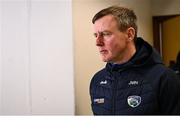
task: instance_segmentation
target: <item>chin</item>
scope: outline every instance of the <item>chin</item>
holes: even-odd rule
[[[110,60],[108,59],[102,59],[103,62],[110,62]]]
[[[105,62],[110,62],[112,59],[112,57],[106,56],[101,56],[102,61]]]

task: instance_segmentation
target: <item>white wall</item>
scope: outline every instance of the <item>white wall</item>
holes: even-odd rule
[[[9,2],[1,1],[1,23],[0,21],[1,27],[1,36],[0,34],[1,44],[1,52],[0,56],[1,60],[1,71],[0,69],[1,75],[1,83],[0,87],[1,91],[0,97],[1,95],[1,114],[15,114],[13,113],[21,114],[25,114],[30,112],[29,93],[29,85],[28,66],[29,62],[28,57],[28,50],[27,27],[27,12],[26,14],[27,9],[26,6],[25,1],[19,2]]]
[[[169,15],[180,14],[180,0],[152,0],[152,13],[154,16]]]
[[[74,97],[73,74],[74,76],[73,67],[73,51],[72,28],[72,17],[71,0],[5,0],[1,0],[0,3],[0,114],[47,114],[74,114]]]

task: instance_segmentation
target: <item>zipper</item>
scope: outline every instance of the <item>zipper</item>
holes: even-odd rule
[[[113,72],[113,76],[115,77],[114,81],[113,90],[112,96],[113,94],[112,103],[113,101],[112,106],[112,114],[115,115],[116,106],[116,102],[117,90],[118,83],[118,79],[117,75],[119,74],[115,74],[118,72]]]

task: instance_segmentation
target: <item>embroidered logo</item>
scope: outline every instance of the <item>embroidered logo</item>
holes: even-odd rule
[[[100,104],[104,103],[104,98],[96,98],[95,100],[94,98],[94,103]]]
[[[140,105],[141,101],[141,97],[140,96],[132,95],[134,96],[129,96],[127,99],[128,105],[134,108]]]
[[[127,84],[130,85],[138,85],[138,81],[131,81]]]
[[[107,80],[103,81],[102,82],[101,80],[100,85],[107,84]]]

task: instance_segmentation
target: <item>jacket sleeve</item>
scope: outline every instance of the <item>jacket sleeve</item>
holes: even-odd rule
[[[167,69],[161,78],[159,96],[159,102],[160,100],[159,104],[160,108],[162,114],[180,114],[180,78],[178,78],[178,77],[172,70],[168,69]]]

